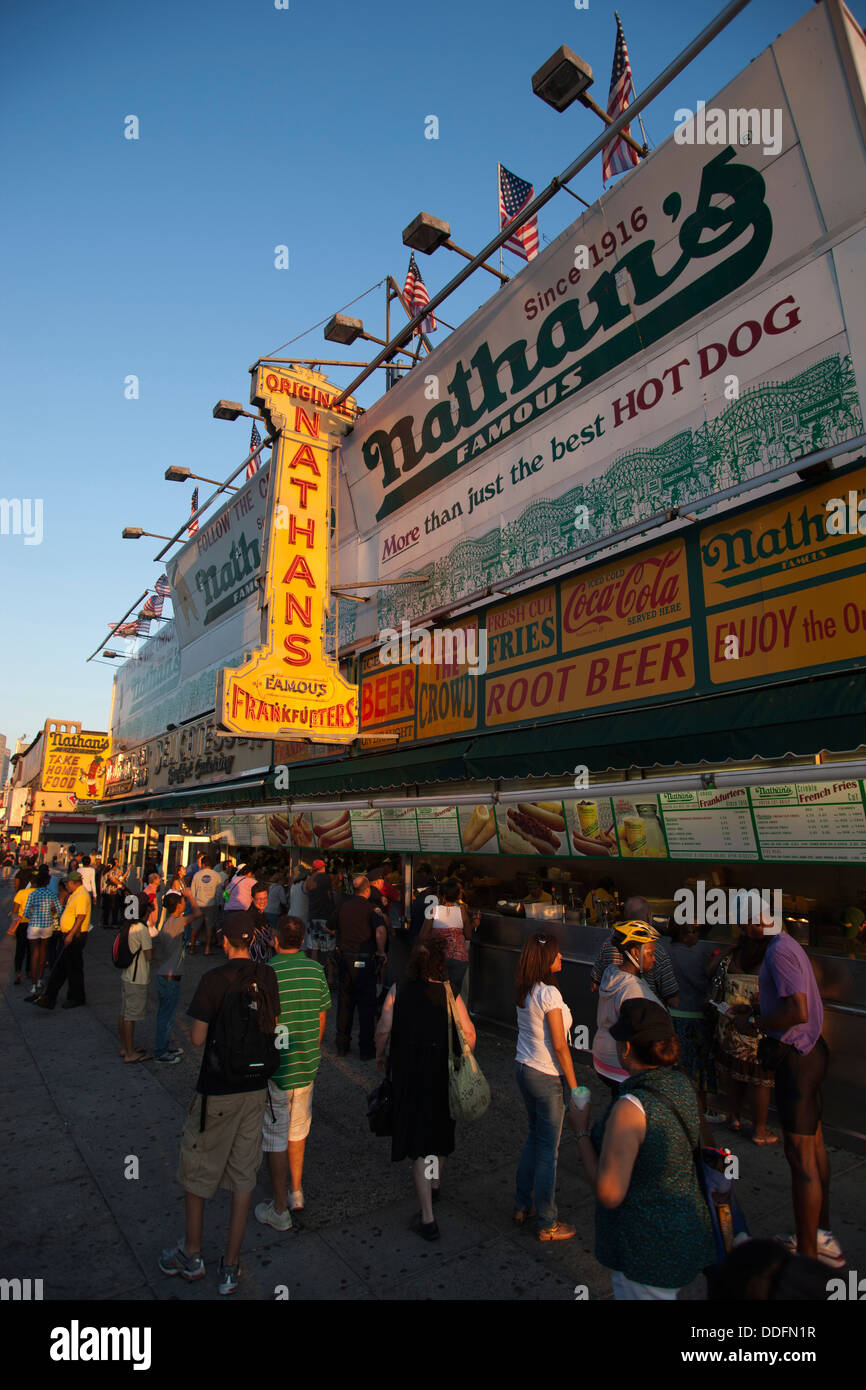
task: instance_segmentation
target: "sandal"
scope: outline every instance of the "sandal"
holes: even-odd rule
[[[758,1146],[767,1146],[779,1143],[779,1136],[771,1131],[767,1131],[766,1135],[761,1137],[756,1137],[753,1133],[752,1142]]]

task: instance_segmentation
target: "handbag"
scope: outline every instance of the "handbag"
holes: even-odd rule
[[[725,1173],[729,1151],[700,1145],[692,1147],[690,1134],[682,1115],[672,1101],[651,1087],[647,1090],[676,1116],[686,1136],[692,1155],[699,1187],[709,1213],[716,1250],[716,1266],[721,1265],[731,1250],[737,1236],[749,1234],[747,1223],[734,1191],[734,1180]]]
[[[449,1108],[452,1119],[456,1122],[468,1122],[481,1118],[489,1109],[491,1101],[490,1088],[468,1044],[459,1019],[450,983],[446,980],[444,984],[450,1017],[448,1029],[449,1043],[448,1065],[449,1075]],[[454,1031],[450,1024],[452,1019],[461,1042],[462,1053],[458,1057],[454,1045]]]

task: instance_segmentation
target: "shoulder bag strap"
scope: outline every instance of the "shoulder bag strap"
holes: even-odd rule
[[[646,1087],[646,1091],[657,1099],[671,1112],[675,1115],[683,1130],[696,1167],[699,1165],[701,1144],[700,1139],[700,1121],[698,1129],[698,1145],[693,1144],[688,1127],[678,1107],[663,1093],[651,1087]]]
[[[464,1055],[470,1051],[458,1014],[450,983],[447,979],[444,983],[449,1012],[449,1048],[451,1055],[455,1056],[453,1045],[453,1031],[450,1025],[452,1019],[460,1040],[461,1052]]]

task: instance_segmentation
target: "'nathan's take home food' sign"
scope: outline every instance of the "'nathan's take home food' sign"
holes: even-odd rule
[[[277,432],[267,502],[267,553],[263,584],[266,619],[265,643],[241,664],[219,671],[216,690],[216,719],[227,732],[260,737],[301,737],[317,743],[344,744],[355,739],[358,723],[357,688],[342,678],[336,663],[324,653],[324,620],[330,605],[328,564],[330,540],[332,456],[338,439],[354,417],[354,403],[333,407],[337,392],[322,375],[304,368],[280,369],[261,366],[256,370],[251,399],[262,409],[271,432]]]
[[[38,788],[34,792],[34,810],[67,810],[76,806],[79,801],[99,801],[104,793],[105,774],[110,745],[108,733],[82,730],[80,724],[70,721],[48,720],[42,738],[42,762]]]
[[[771,108],[778,140],[746,143],[680,143],[672,137],[616,185],[365,413],[342,448],[359,534],[345,537],[341,576],[393,581],[411,573],[427,582],[381,587],[377,603],[357,615],[358,636],[400,624],[676,505],[681,506],[861,433],[866,370],[862,334],[864,263],[861,230],[866,179],[863,35],[835,0],[826,0],[780,37],[707,105],[724,112]]]

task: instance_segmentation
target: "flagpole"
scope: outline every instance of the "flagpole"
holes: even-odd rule
[[[500,208],[501,186],[501,164],[497,161],[497,217],[501,228],[501,213]],[[500,270],[500,274],[504,274],[503,259],[503,248],[501,244],[499,248]],[[503,282],[500,280],[500,287]]]

